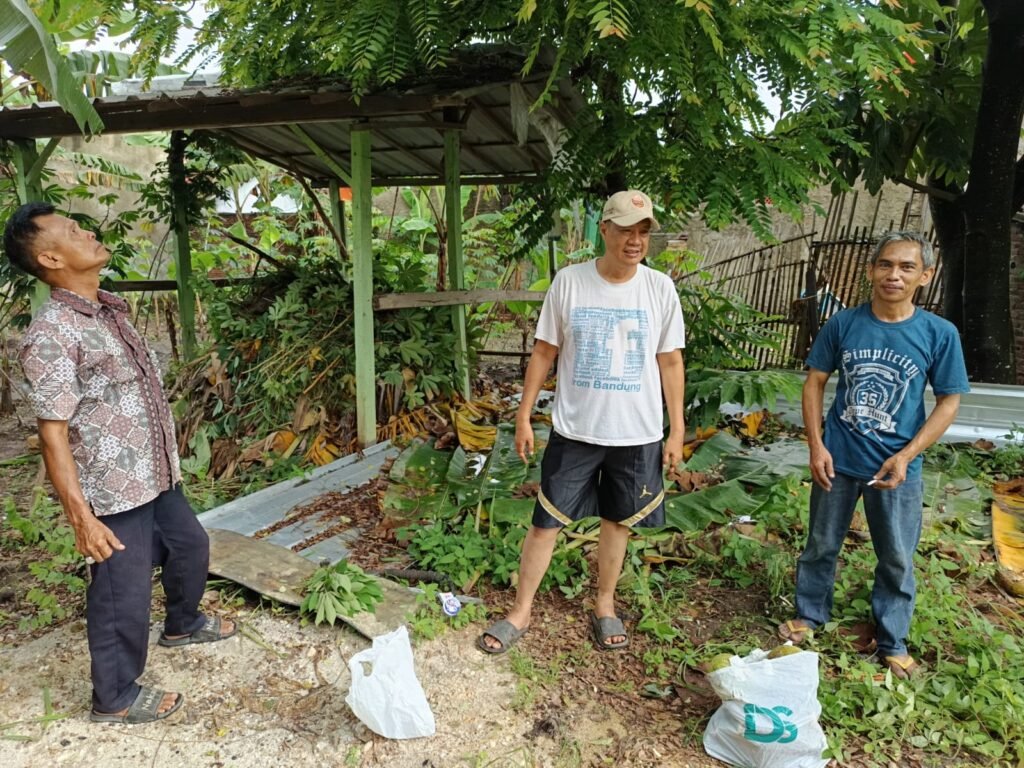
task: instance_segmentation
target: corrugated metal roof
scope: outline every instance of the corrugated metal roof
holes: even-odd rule
[[[349,168],[350,131],[357,126],[371,131],[373,184],[443,184],[444,131],[449,127],[461,130],[461,175],[466,182],[496,183],[532,179],[544,172],[557,149],[559,133],[573,123],[585,102],[568,81],[559,81],[552,98],[536,111],[528,109],[541,93],[549,76],[547,72],[521,77],[522,56],[507,53],[482,55],[474,65],[461,64],[441,74],[357,97],[343,81],[295,83],[264,89],[233,89],[210,86],[97,98],[94,102],[108,134],[199,129],[222,135],[253,155],[322,183],[337,175],[289,126],[299,126],[347,172]],[[27,139],[80,134],[75,122],[55,103],[0,109],[0,139]]]

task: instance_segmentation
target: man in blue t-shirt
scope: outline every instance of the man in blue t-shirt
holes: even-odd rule
[[[810,467],[813,478],[807,544],[797,566],[796,618],[779,625],[779,636],[799,645],[813,629],[829,620],[832,605],[836,563],[857,502],[861,497],[878,562],[872,595],[878,655],[897,678],[910,677],[919,665],[908,653],[906,644],[916,593],[913,559],[922,527],[921,453],[943,435],[957,415],[961,394],[970,391],[958,333],[953,324],[913,305],[914,293],[934,277],[935,261],[931,244],[917,233],[893,232],[880,238],[866,271],[872,290],[870,302],[832,316],[817,337],[807,361],[809,370],[803,390],[802,408],[810,452]],[[822,439],[823,392],[828,377],[839,370],[835,401],[829,410]],[[924,396],[926,382],[931,384],[937,404],[926,419]]]

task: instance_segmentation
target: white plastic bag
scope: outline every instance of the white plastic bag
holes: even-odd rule
[[[829,761],[821,756],[828,744],[818,721],[821,710],[817,697],[818,679],[818,654],[806,651],[769,660],[765,651],[755,650],[744,659],[733,655],[731,665],[709,674],[707,679],[723,703],[712,717],[704,733],[703,744],[708,754],[731,765],[747,768],[823,768]]]
[[[404,739],[431,736],[435,733],[435,721],[421,685],[415,674],[412,651],[405,625],[389,633],[373,638],[372,647],[354,655],[350,660],[351,686],[346,701],[359,720],[377,734],[394,739]],[[368,674],[364,665],[370,666]]]

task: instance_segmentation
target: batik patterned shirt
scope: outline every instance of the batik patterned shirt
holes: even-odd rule
[[[30,403],[38,419],[68,422],[70,447],[76,464],[83,493],[97,516],[109,515],[138,507],[181,481],[173,420],[162,387],[156,357],[128,319],[128,304],[112,294],[100,290],[98,303],[56,287],[27,330],[20,351],[20,361],[31,388]]]

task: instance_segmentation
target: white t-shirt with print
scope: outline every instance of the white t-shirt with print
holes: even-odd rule
[[[565,267],[557,272],[543,304],[535,337],[558,347],[557,382],[552,418],[555,430],[564,437],[588,443],[611,446],[648,444],[662,439],[664,427],[661,380],[656,354],[685,348],[684,324],[679,299],[670,277],[640,264],[636,274],[626,283],[610,283],[599,275],[595,260]]]

